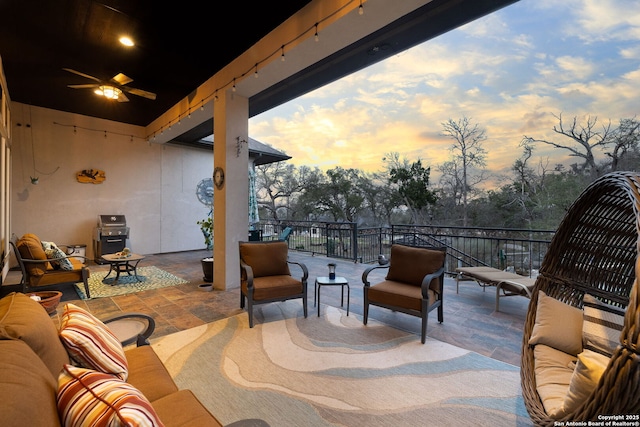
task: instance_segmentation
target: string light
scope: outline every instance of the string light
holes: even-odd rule
[[[282,62],[286,61],[285,54],[285,47],[289,46],[310,32],[314,30],[314,41],[319,42],[319,36],[318,29],[320,24],[330,19],[352,4],[354,0],[349,0],[337,9],[296,36],[282,45],[270,54],[266,55],[265,58],[257,62],[248,70],[240,75],[233,78],[214,90],[214,93],[209,95],[202,99],[200,110],[204,112],[204,103],[213,97],[214,101],[218,100],[217,92],[230,86],[232,91],[236,92],[236,80],[243,78],[253,71],[254,78],[259,78],[258,69],[259,65],[270,60],[280,51],[280,57]],[[359,0],[358,15],[364,15],[363,0]],[[191,118],[191,107],[189,107],[188,117]],[[157,131],[152,133],[154,140]],[[180,123],[180,115],[178,115],[178,123]],[[160,133],[162,135],[162,126]],[[171,122],[169,120],[169,128]]]

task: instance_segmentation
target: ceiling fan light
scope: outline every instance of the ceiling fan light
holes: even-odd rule
[[[120,89],[113,86],[104,85],[95,90],[95,93],[99,95],[105,96],[106,98],[111,99],[117,100],[122,93]]]
[[[101,87],[94,89],[94,93],[100,96],[103,96],[104,94],[101,88]]]
[[[119,38],[119,42],[123,45],[129,47],[135,46],[133,41],[130,37],[126,36],[123,36]]]

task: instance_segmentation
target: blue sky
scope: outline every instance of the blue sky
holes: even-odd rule
[[[385,153],[397,152],[411,161],[419,159],[432,168],[432,178],[437,179],[436,166],[449,159],[452,141],[441,135],[443,121],[466,117],[486,130],[487,167],[495,173],[506,173],[523,151],[519,144],[524,136],[569,143],[551,131],[557,120],[552,114],[562,114],[565,119],[597,117],[599,124],[618,123],[619,119],[640,116],[640,2],[632,0],[522,0],[497,12],[413,48],[255,117],[250,120],[249,132],[251,136],[292,156],[291,162],[298,166],[305,165],[325,170],[339,166],[370,171],[382,171]],[[534,163],[541,162],[570,164],[576,161],[568,157],[565,152],[542,145],[535,145]]]

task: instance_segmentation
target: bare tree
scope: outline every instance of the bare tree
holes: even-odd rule
[[[454,140],[454,144],[451,146],[452,160],[439,170],[455,174],[449,177],[449,182],[460,186],[459,188],[462,200],[463,214],[463,226],[467,226],[468,220],[468,212],[469,196],[474,194],[478,184],[486,179],[484,168],[486,164],[486,152],[482,146],[482,142],[486,139],[486,131],[477,124],[472,124],[470,118],[464,117],[456,121],[450,119],[442,124],[443,130],[442,134]]]
[[[561,115],[554,115],[559,123],[552,129],[556,133],[569,138],[578,145],[572,145],[554,142],[541,139],[536,139],[525,136],[525,139],[531,142],[538,142],[569,151],[571,156],[583,159],[584,163],[581,167],[582,171],[589,173],[592,180],[602,175],[606,170],[605,164],[598,164],[594,152],[598,147],[603,149],[610,143],[611,124],[603,125],[601,131],[596,130],[597,122],[597,117],[587,117],[586,122],[582,124],[578,123],[577,117],[574,117],[570,124],[566,126]]]
[[[612,151],[605,153],[611,160],[611,170],[615,171],[626,168],[635,169],[635,165],[630,165],[625,161],[629,157],[637,157],[638,153],[638,147],[640,139],[640,122],[635,117],[631,119],[621,119],[618,128],[611,132],[611,144],[613,147]]]

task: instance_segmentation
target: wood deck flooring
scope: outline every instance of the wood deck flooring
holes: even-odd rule
[[[63,288],[63,302],[68,301],[86,308],[100,319],[122,312],[140,312],[153,316],[156,322],[154,338],[241,313],[239,292],[238,288],[223,291],[204,292],[197,287],[204,281],[200,261],[211,254],[206,250],[153,255],[146,255],[140,266],[156,266],[188,281],[187,283],[172,287],[107,298],[81,301],[72,286]],[[447,278],[445,282],[444,311],[444,323],[438,323],[436,311],[430,313],[427,331],[428,336],[520,367],[520,353],[523,327],[529,300],[519,296],[500,299],[500,312],[495,312],[495,287],[483,289],[474,282],[462,282],[457,295],[455,279]],[[332,262],[337,264],[336,274],[348,279],[350,286],[350,316],[361,316],[363,312],[362,272],[371,265],[290,251],[290,260],[306,263],[309,270],[308,295],[308,316],[317,315],[314,305],[314,283],[315,277],[328,275],[327,263]],[[416,334],[416,341],[420,341],[420,318],[372,306],[369,317]],[[340,306],[340,287],[322,287],[322,304]],[[19,282],[19,272],[12,271],[6,282],[0,289],[0,296],[18,288],[11,284]],[[92,271],[108,270],[108,265],[89,264]],[[52,317],[56,322],[62,307],[62,303]],[[378,277],[382,278],[385,271],[379,270]],[[293,266],[292,273],[297,274]]]

